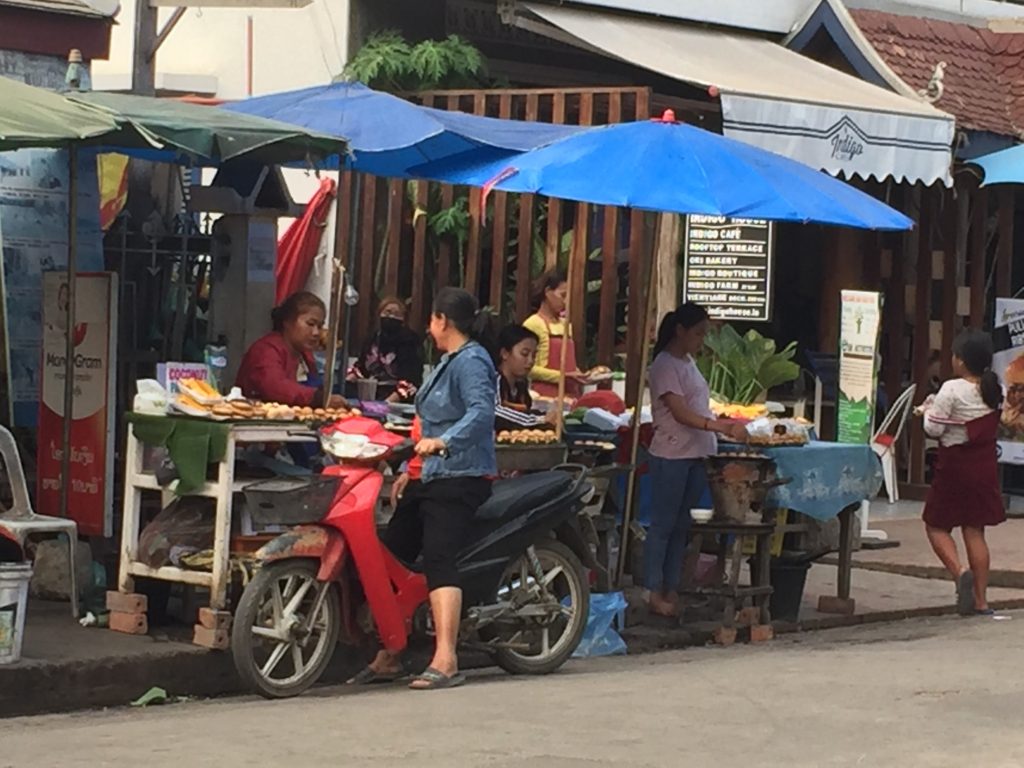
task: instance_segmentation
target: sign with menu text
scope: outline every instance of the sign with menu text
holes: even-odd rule
[[[764,220],[731,218],[720,216],[687,215],[683,244],[683,301],[702,304],[715,319],[761,322],[770,321],[772,314],[772,298],[774,231],[772,223]]]

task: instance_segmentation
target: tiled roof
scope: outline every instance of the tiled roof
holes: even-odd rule
[[[958,126],[1024,139],[1024,33],[999,33],[965,24],[875,11],[850,9],[850,13],[866,38],[895,73],[915,90],[926,90],[938,63],[945,62],[942,97],[934,105],[956,116]]]
[[[93,7],[82,0],[0,0],[0,7],[10,7],[42,12],[79,16],[101,19],[109,19],[110,15]]]

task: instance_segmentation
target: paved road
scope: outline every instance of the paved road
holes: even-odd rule
[[[581,768],[585,766],[759,766],[947,768],[957,766],[1024,767],[1024,664],[1024,614],[1013,614],[1011,620],[927,620],[782,638],[766,646],[705,649],[572,664],[565,672],[545,679],[514,679],[495,673],[476,674],[464,689],[427,693],[380,689],[354,694],[331,689],[282,703],[243,699],[191,703],[139,711],[114,711],[0,721],[0,767],[65,768],[139,765],[145,768],[386,767]]]

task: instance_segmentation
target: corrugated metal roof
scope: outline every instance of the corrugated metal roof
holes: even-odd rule
[[[113,14],[108,14],[94,8],[82,0],[0,0],[0,7],[10,7],[41,12],[87,17],[101,19],[110,19]]]

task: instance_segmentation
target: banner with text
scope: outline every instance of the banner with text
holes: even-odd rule
[[[74,348],[74,394],[70,449],[71,463],[69,516],[77,522],[81,535],[110,537],[112,530],[116,345],[116,276],[110,273],[79,274],[76,281],[76,312],[72,329]],[[48,272],[43,275],[42,315],[43,327],[41,394],[38,439],[38,509],[42,514],[59,515],[62,481],[63,435],[68,293],[68,284],[65,272]]]
[[[772,318],[772,295],[774,238],[773,223],[764,220],[727,218],[723,216],[690,215],[686,217],[685,235],[683,242],[683,301],[702,304],[715,319],[766,322]]]
[[[995,352],[992,368],[999,376],[1004,388],[1005,398],[1003,406],[998,447],[1000,462],[1008,464],[1024,464],[1024,299],[997,298],[993,336]]]
[[[881,295],[877,292],[842,290],[841,295],[841,309],[837,417],[838,422],[837,443],[869,443],[872,437],[877,388],[877,352],[881,320]]]

